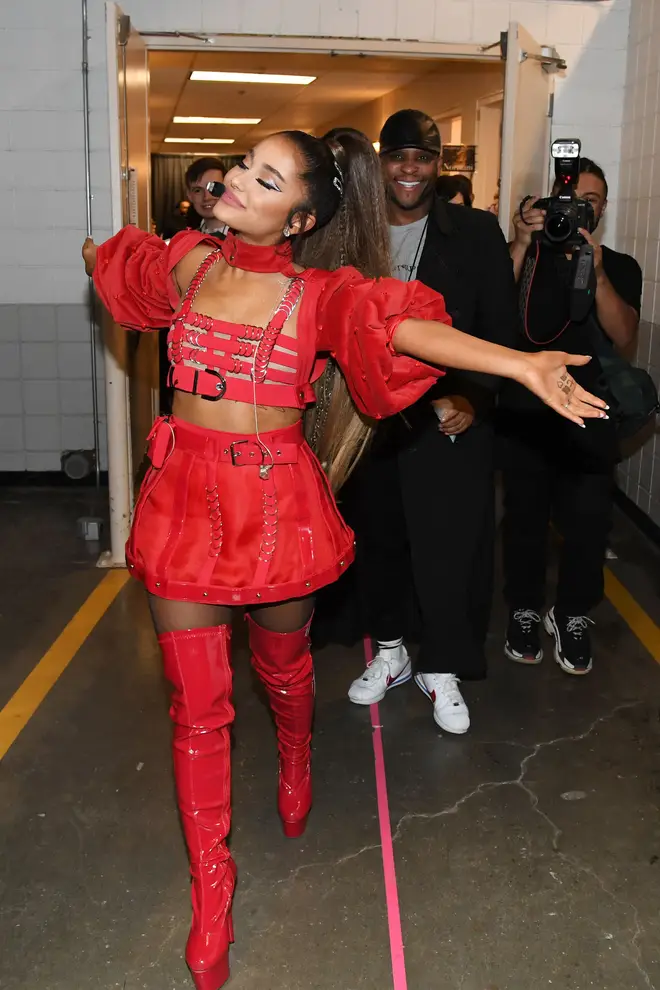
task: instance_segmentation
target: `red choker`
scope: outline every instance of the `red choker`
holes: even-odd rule
[[[249,244],[237,237],[233,232],[229,232],[226,237],[221,243],[222,254],[226,262],[233,267],[248,271],[263,273],[273,273],[278,272],[291,276],[296,274],[292,259],[292,247],[289,241],[276,245],[265,246]]]

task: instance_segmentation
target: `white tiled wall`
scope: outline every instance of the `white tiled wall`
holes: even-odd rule
[[[0,244],[0,377],[11,384],[0,397],[0,470],[57,469],[60,451],[68,446],[89,445],[91,421],[89,349],[85,330],[86,280],[79,260],[85,218],[80,24],[81,0],[21,0],[3,3],[0,21],[0,187],[4,192],[5,226]],[[539,41],[557,45],[569,64],[565,79],[558,79],[554,135],[580,135],[587,153],[603,164],[610,180],[612,202],[605,239],[612,242],[616,226],[619,156],[629,0],[525,0],[516,3],[505,0],[122,0],[137,29],[404,39],[427,41],[494,43],[512,18],[520,21]],[[96,240],[108,235],[110,223],[104,0],[89,0],[93,221]]]
[[[59,471],[61,452],[70,449],[92,449],[93,443],[90,331],[86,306],[82,305],[19,304],[0,306],[0,471]],[[104,415],[105,401],[103,384],[100,380],[100,414]]]
[[[630,19],[629,57],[626,77],[622,137],[618,239],[621,248],[636,257],[644,271],[642,315],[636,362],[649,370],[660,386],[660,260],[658,256],[660,243],[660,4],[653,0],[633,0]],[[630,498],[660,526],[660,442],[655,435],[620,469],[620,484]]]

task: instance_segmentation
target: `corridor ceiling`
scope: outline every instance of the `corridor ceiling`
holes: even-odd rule
[[[241,52],[179,52],[151,51],[149,55],[152,153],[221,154],[242,154],[268,134],[286,128],[296,128],[316,133],[328,122],[411,82],[420,76],[430,73],[457,72],[457,60],[415,59],[374,56]],[[190,81],[192,70],[272,73],[317,76],[315,82],[302,86]],[[262,118],[258,125],[173,124],[173,116]],[[193,137],[234,138],[234,145],[164,143],[165,137]]]

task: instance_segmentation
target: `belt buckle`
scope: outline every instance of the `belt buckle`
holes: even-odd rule
[[[258,443],[252,440],[245,439],[240,441],[234,441],[229,445],[231,460],[233,466],[244,466],[251,463],[255,466],[259,466],[259,475],[262,480],[268,480],[270,470],[273,465],[272,460],[267,464],[266,459],[267,451]],[[243,456],[243,452],[234,448],[249,444],[257,449],[259,457],[253,461],[252,458],[256,456],[253,450],[247,456]]]
[[[204,370],[210,375],[218,379],[218,381],[215,387],[217,394],[210,396],[205,395],[199,396],[205,400],[214,402],[222,399],[226,391],[227,385],[226,379],[217,371],[208,367]],[[197,377],[195,380],[195,387],[197,383]]]
[[[234,448],[246,445],[252,442],[251,440],[245,439],[246,440],[234,441],[230,444],[230,453],[232,465],[237,466],[242,466],[248,463],[247,457],[243,456],[244,451],[238,450],[238,451]]]

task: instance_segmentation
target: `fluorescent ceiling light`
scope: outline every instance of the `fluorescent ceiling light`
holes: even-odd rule
[[[178,137],[166,137],[164,140],[165,143],[184,143],[207,144],[219,144],[230,145],[234,143],[234,139],[220,138],[200,138]]]
[[[194,70],[190,77],[191,81],[232,82],[292,85],[308,85],[315,81],[316,76],[290,75],[284,75],[264,73],[225,72],[217,71],[204,71]]]
[[[191,117],[181,116],[176,116],[172,119],[174,124],[207,124],[230,125],[257,125],[261,122],[261,118],[241,118],[219,117],[189,116]]]

